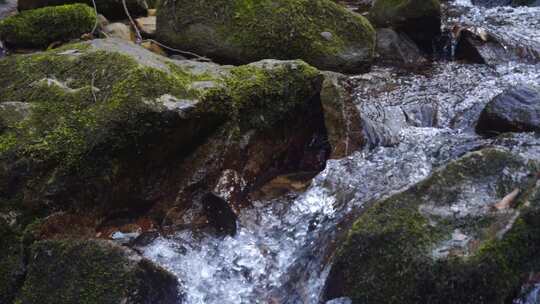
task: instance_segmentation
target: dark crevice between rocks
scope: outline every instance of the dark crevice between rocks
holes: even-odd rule
[[[164,214],[158,215],[162,220],[161,230],[166,234],[185,229],[191,229],[195,231],[215,231],[219,234],[233,235],[236,231],[236,219],[242,209],[251,206],[253,200],[267,199],[293,192],[303,191],[311,179],[324,169],[331,150],[328,140],[319,94],[303,107],[294,112],[293,118],[277,124],[270,129],[258,130],[246,130],[244,134],[233,136],[225,129],[231,127],[226,125],[222,131],[218,132],[188,158],[175,165],[179,170],[180,175],[170,179],[181,189],[174,192],[176,197],[166,199],[157,205],[155,210],[169,210]],[[167,206],[167,202],[174,199],[175,204]]]
[[[427,17],[417,18],[411,19],[397,27],[396,28],[397,31],[403,33],[413,40],[422,51],[429,55],[433,55],[435,51],[435,43],[437,38],[441,36],[441,19],[439,15],[435,17]]]
[[[291,130],[298,130],[288,140],[288,147],[286,152],[272,163],[269,169],[262,173],[253,184],[246,192],[246,196],[250,193],[254,192],[273,179],[278,176],[285,175],[295,175],[304,179],[310,179],[314,177],[326,167],[326,162],[329,158],[332,147],[330,145],[324,119],[320,97],[319,95],[310,102],[308,115],[299,115],[299,119],[291,126]],[[287,127],[283,131],[289,132]]]
[[[460,35],[455,52],[455,59],[458,60],[464,61],[469,63],[486,64],[486,62],[478,50],[478,45],[483,42],[478,41],[476,36],[467,31]]]
[[[237,227],[236,223],[237,219],[236,215],[231,209],[228,203],[223,199],[211,193],[209,193],[204,196],[202,200],[204,208],[204,212],[208,220],[208,224],[216,229],[217,233],[221,235],[232,235],[236,234]]]

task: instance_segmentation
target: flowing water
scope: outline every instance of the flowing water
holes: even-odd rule
[[[143,249],[144,255],[168,269],[178,277],[185,303],[310,303],[317,304],[330,266],[330,258],[338,240],[352,220],[369,203],[407,188],[429,176],[433,170],[470,151],[489,145],[505,146],[528,158],[540,158],[540,138],[533,134],[518,134],[505,140],[491,141],[474,134],[474,124],[486,103],[510,86],[517,85],[540,86],[540,64],[517,60],[492,66],[449,62],[436,63],[421,73],[410,73],[391,68],[375,67],[371,73],[351,77],[350,81],[354,84],[354,101],[361,113],[365,135],[369,142],[368,147],[344,159],[328,161],[326,169],[316,176],[307,191],[268,201],[258,201],[239,215],[237,235],[221,237],[181,230],[172,236],[159,238]],[[450,5],[462,15],[449,17],[445,26],[458,22],[485,28],[514,47],[516,41],[530,49],[535,49],[540,41],[540,8],[475,8],[469,1],[457,0]],[[537,303],[538,287],[525,299],[518,303]],[[349,303],[346,298],[331,303]]]

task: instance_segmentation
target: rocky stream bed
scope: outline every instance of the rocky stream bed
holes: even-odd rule
[[[540,304],[540,9],[538,1],[501,0],[347,1],[337,4],[328,0],[220,1],[100,1],[70,4],[77,1],[0,0],[0,278],[0,304],[60,303],[213,304],[229,303],[346,304],[399,303]],[[135,16],[139,34],[125,17],[125,9]]]

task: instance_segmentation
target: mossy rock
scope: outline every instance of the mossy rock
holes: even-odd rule
[[[374,54],[375,40],[375,32],[367,19],[351,12],[339,5],[328,0],[274,0],[254,1],[250,0],[218,1],[166,1],[158,11],[157,24],[157,35],[160,40],[169,45],[205,55],[222,62],[239,63],[246,63],[267,58],[280,59],[301,59],[318,68],[351,72],[362,70],[369,66]]]
[[[310,104],[310,100],[319,94],[323,76],[318,70],[301,61],[262,60],[261,61],[231,69],[229,76],[223,79],[223,85],[212,91],[206,96],[208,100],[222,100],[219,104],[214,103],[215,109],[229,115],[231,119],[237,122],[241,130],[246,131],[250,129],[268,130],[279,123],[290,119],[294,119],[299,110],[304,109]]]
[[[0,279],[0,303],[11,303],[17,294],[24,278],[25,269],[22,246],[19,233],[9,226],[4,219],[0,218]]]
[[[11,106],[14,101],[32,106],[29,114],[13,128],[18,130],[3,134],[0,153],[17,147],[24,154],[42,159],[56,159],[65,163],[75,160],[104,145],[109,153],[125,148],[128,144],[136,144],[137,138],[160,130],[175,121],[193,119],[211,126],[210,117],[216,116],[218,120],[236,120],[244,128],[266,128],[287,119],[295,108],[305,104],[318,93],[322,79],[318,70],[300,61],[264,61],[240,67],[223,67],[213,64],[188,61],[175,61],[160,57],[132,44],[113,39],[70,45],[57,50],[30,55],[8,57],[0,61],[0,67],[4,72],[0,79],[0,85],[4,88],[0,93],[0,103]]]
[[[89,240],[50,240],[36,242],[31,248],[27,275],[20,296],[21,303],[30,304],[58,304],[89,303],[112,304],[129,303],[134,304],[153,303],[174,304],[180,301],[176,277],[127,249],[107,241]]]
[[[376,203],[357,219],[342,246],[338,251],[325,287],[325,298],[330,299],[343,296],[350,297],[354,303],[510,303],[529,273],[540,270],[540,197],[535,177],[527,174],[536,171],[537,164],[533,165],[505,150],[486,149],[469,154],[434,173],[431,177],[406,191]],[[521,194],[514,203],[514,208],[498,210],[493,205],[516,188],[521,189]]]
[[[121,0],[95,0],[96,6],[98,13],[112,19],[126,19],[127,17]],[[28,10],[50,6],[78,3],[84,3],[93,8],[93,0],[18,0],[18,9],[21,11]],[[134,16],[142,15],[146,13],[147,4],[145,0],[126,0],[126,4],[131,15]]]
[[[91,31],[95,23],[96,16],[94,10],[88,6],[83,4],[74,4],[42,8],[23,12],[0,21],[0,37],[9,44],[21,47],[45,47],[53,42],[60,41],[68,41],[79,37],[83,34]]]
[[[179,162],[227,121],[232,128],[244,131],[253,129],[266,130],[294,116],[297,111],[307,107],[318,94],[322,77],[318,70],[301,61],[265,61],[245,66],[236,67],[189,61],[175,61],[152,53],[134,44],[113,38],[69,45],[59,49],[29,55],[11,56],[0,60],[0,87],[0,104],[27,104],[30,113],[24,116],[14,115],[0,135],[0,192],[2,201],[17,201],[17,205],[41,214],[72,208],[95,208],[109,213],[118,208],[147,208],[152,204],[146,171],[160,173],[170,167],[171,161]]]

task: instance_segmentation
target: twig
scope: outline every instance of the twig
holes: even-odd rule
[[[153,39],[147,39],[142,42],[151,42],[155,43],[160,46],[169,50],[172,51],[182,54],[194,57],[202,61],[206,61],[211,62],[212,60],[208,58],[197,54],[192,52],[186,51],[181,50],[170,47]]]
[[[99,22],[98,12],[96,2],[95,4],[95,0],[92,0],[93,5],[95,12],[96,17],[95,18],[95,23],[93,28],[91,32],[92,36],[94,34],[98,26]]]
[[[155,43],[160,46],[171,51],[190,56],[194,57],[201,61],[211,62],[212,60],[208,58],[189,51],[185,51],[173,48],[157,41],[153,39],[149,39],[143,40],[140,32],[137,26],[130,13],[126,3],[126,0],[122,0],[123,7],[127,16],[128,16],[130,22],[136,33],[136,39],[135,43],[140,44],[144,42],[151,42]],[[96,13],[96,24],[94,30],[91,32],[93,33],[98,24],[97,13],[97,7],[94,0],[92,0]]]
[[[91,87],[91,89],[90,87],[93,96],[94,102],[95,103],[97,103],[97,97],[94,90],[95,86],[94,87],[95,81],[95,75],[97,71],[94,71],[92,74]]]
[[[137,38],[136,39],[135,43],[137,44],[141,44],[143,39],[142,38],[141,34],[137,26],[129,12],[128,8],[127,7],[126,0],[122,0],[122,2],[125,12],[129,19],[136,33]]]

